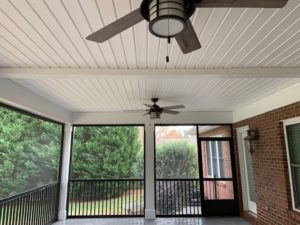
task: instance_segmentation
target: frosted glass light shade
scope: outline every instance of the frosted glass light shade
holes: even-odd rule
[[[186,17],[185,13],[184,0],[153,0],[149,2],[149,20],[150,18],[149,28],[150,32],[159,37],[165,37],[163,38],[173,37],[178,35],[184,30],[186,26],[185,17]]]

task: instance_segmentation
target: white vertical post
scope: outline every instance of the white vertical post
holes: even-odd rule
[[[63,147],[62,161],[61,172],[60,196],[59,203],[58,216],[58,220],[66,220],[67,216],[66,206],[67,206],[68,185],[69,166],[70,164],[71,145],[72,137],[72,125],[68,124],[65,124],[64,134]]]
[[[154,164],[155,166],[154,159],[155,161],[154,152],[154,127],[153,123],[150,122],[145,124],[145,129],[146,133],[145,144],[145,199],[146,203],[145,208],[145,219],[155,219],[155,189]]]

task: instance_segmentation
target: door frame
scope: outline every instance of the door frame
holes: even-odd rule
[[[230,150],[231,169],[232,173],[232,178],[203,178],[203,163],[199,164],[201,167],[201,181],[202,187],[201,191],[202,195],[202,216],[239,216],[239,205],[237,187],[237,179],[236,166],[234,153],[233,136],[233,132],[231,137],[198,137],[198,154],[200,157],[200,163],[203,159],[202,156],[202,146],[201,141],[218,141],[222,142],[223,141],[228,142]],[[204,181],[231,181],[233,185],[233,199],[226,199],[204,200]]]
[[[245,159],[245,152],[244,145],[245,143],[243,139],[243,134],[247,132],[248,129],[249,131],[249,126],[244,126],[236,129],[237,134],[237,138],[239,161],[240,173],[242,189],[243,209],[245,211],[249,211],[255,214],[257,214],[257,206],[255,202],[250,201],[250,197],[248,181],[248,177],[246,164]],[[252,165],[253,167],[253,162]]]

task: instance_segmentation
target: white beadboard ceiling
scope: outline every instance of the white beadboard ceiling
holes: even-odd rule
[[[209,8],[197,9],[191,19],[202,45],[201,49],[190,54],[183,55],[176,42],[172,41],[169,64],[165,63],[166,49],[166,40],[157,38],[149,33],[147,27],[147,22],[144,21],[116,36],[103,44],[99,44],[85,40],[86,36],[132,11],[139,7],[141,0],[0,0],[0,67],[27,67],[92,68],[191,68],[272,67],[295,67],[300,66],[300,0],[289,0],[286,6],[281,9],[252,9],[222,8]]]
[[[170,63],[165,63],[166,49],[166,40],[156,38],[148,32],[147,23],[144,21],[114,37],[105,43],[99,44],[85,40],[88,35],[139,7],[141,0],[0,0],[0,68],[19,68],[20,74],[24,68],[41,69],[57,69],[68,68],[82,71],[86,68],[101,70],[105,69],[117,71],[128,69],[136,71],[158,69],[181,70],[221,69],[228,70],[232,68],[296,68],[300,68],[300,0],[289,0],[287,5],[281,9],[265,9],[209,8],[197,9],[191,19],[202,46],[200,50],[184,55],[176,43],[172,40],[170,51]],[[98,76],[55,77],[53,71],[53,76],[49,75],[42,77],[35,76],[26,78],[6,77],[1,79],[10,79],[25,88],[73,112],[113,112],[145,109],[142,103],[149,103],[150,97],[160,97],[160,105],[183,104],[187,106],[186,111],[232,111],[299,82],[300,78],[274,77],[207,77],[172,78],[172,76],[157,78],[121,76],[117,77]]]

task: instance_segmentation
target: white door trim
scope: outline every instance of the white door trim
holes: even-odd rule
[[[243,203],[243,207],[244,211],[250,211],[256,214],[257,213],[256,208],[256,204],[250,201],[248,187],[247,175],[245,158],[244,151],[244,141],[242,137],[242,134],[249,130],[249,126],[244,126],[236,129],[237,133],[238,148],[240,171],[241,177],[242,191]]]

